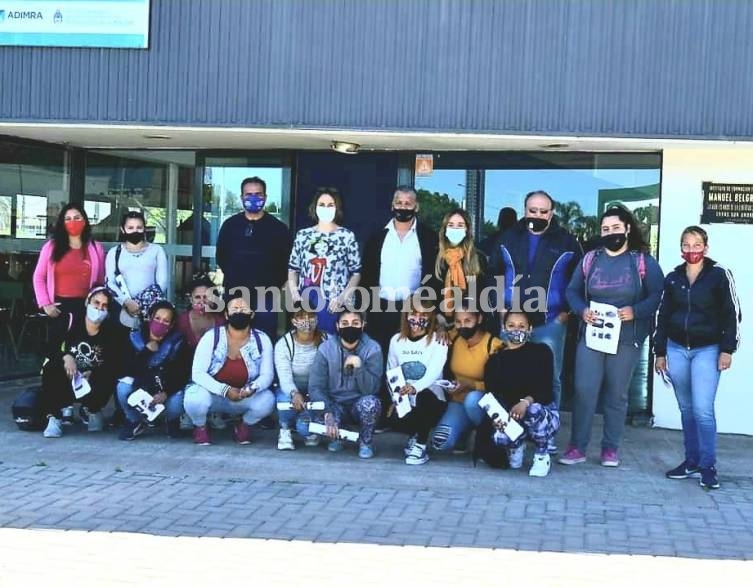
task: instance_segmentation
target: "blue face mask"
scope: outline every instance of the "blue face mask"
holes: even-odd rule
[[[244,195],[242,200],[243,206],[245,211],[251,213],[257,213],[263,210],[265,203],[265,197],[260,195],[254,194]]]
[[[530,332],[526,330],[514,330],[502,329],[501,336],[504,341],[509,343],[518,345],[527,343],[530,337]]]

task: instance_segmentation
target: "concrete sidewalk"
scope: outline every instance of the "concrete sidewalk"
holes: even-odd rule
[[[669,481],[663,474],[682,460],[680,432],[628,427],[621,456],[624,464],[615,470],[598,465],[598,428],[588,464],[571,467],[555,465],[548,479],[529,479],[526,470],[494,471],[482,464],[474,468],[468,455],[434,455],[425,466],[407,467],[400,456],[405,437],[392,433],[376,436],[377,458],[360,462],[353,449],[330,455],[324,446],[287,452],[276,451],[276,431],[254,431],[254,442],[246,448],[233,445],[229,430],[215,434],[215,446],[195,447],[190,440],[169,440],[155,429],[132,442],[120,442],[115,432],[91,434],[74,425],[62,439],[44,439],[41,433],[19,432],[10,418],[10,404],[16,392],[29,382],[19,382],[0,391],[0,481],[0,528],[46,529],[144,533],[167,536],[248,538],[379,545],[455,546],[549,552],[659,555],[714,559],[750,559],[753,555],[753,438],[724,435],[719,443],[720,490],[708,492],[699,488],[697,480]],[[569,432],[569,419],[565,417],[558,444],[563,447]]]

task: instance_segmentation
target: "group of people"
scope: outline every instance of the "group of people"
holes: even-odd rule
[[[681,235],[682,264],[665,277],[645,242],[638,223],[626,208],[614,206],[601,213],[601,237],[585,255],[577,239],[558,224],[551,195],[539,190],[525,196],[523,218],[507,224],[484,249],[475,246],[470,216],[461,208],[446,214],[438,233],[420,222],[417,194],[411,187],[398,187],[392,198],[392,219],[360,247],[354,233],[345,227],[343,200],[336,188],[320,188],[308,208],[314,224],[292,236],[284,224],[265,212],[266,184],[256,176],[241,183],[242,211],[226,220],[218,235],[216,261],[223,274],[224,311],[212,311],[212,282],[204,278],[190,284],[189,309],[180,314],[166,298],[167,264],[162,247],[146,241],[144,215],[131,211],[121,221],[122,242],[104,255],[101,244],[93,241],[86,212],[74,203],[61,210],[52,239],[44,246],[33,278],[38,305],[51,319],[50,348],[42,375],[47,437],[61,436],[60,410],[76,399],[76,382],[85,379],[91,389],[80,400],[87,410],[89,430],[103,429],[102,409],[114,392],[125,419],[119,437],[130,441],[146,428],[144,408],[128,403],[135,390],[144,390],[161,409],[168,435],[179,437],[181,416],[192,423],[196,444],[211,444],[211,429],[233,419],[233,438],[240,444],[250,443],[250,427],[278,410],[278,449],[293,450],[297,435],[307,447],[328,438],[328,449],[337,452],[356,433],[359,458],[373,457],[375,429],[386,426],[406,434],[405,463],[426,464],[430,451],[468,450],[492,466],[522,467],[527,443],[534,447],[529,475],[547,476],[560,423],[561,376],[568,321],[579,320],[572,430],[559,462],[567,466],[585,462],[597,402],[603,393],[604,424],[600,460],[603,466],[617,467],[628,404],[628,387],[644,342],[654,327],[655,369],[672,383],[682,412],[686,460],[666,475],[671,478],[700,477],[702,487],[716,488],[714,396],[721,372],[729,367],[738,343],[739,307],[731,274],[708,257],[708,238],[702,227],[690,226]],[[622,324],[615,351],[605,352],[589,345],[585,329],[601,323],[592,303],[610,304]],[[284,288],[294,303],[287,332],[277,340],[278,316],[271,297],[256,293],[273,287]],[[362,290],[378,292],[368,312],[357,311],[352,304]],[[474,295],[489,286],[498,311],[483,310]],[[489,414],[479,403],[489,393],[509,415]],[[400,371],[403,383],[392,387],[385,374]],[[421,288],[435,291],[435,303],[427,303]],[[522,427],[523,435],[510,434],[512,420]]]

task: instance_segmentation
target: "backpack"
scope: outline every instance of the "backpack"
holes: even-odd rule
[[[42,413],[40,397],[41,393],[41,386],[32,386],[21,392],[14,401],[12,405],[12,414],[14,421],[20,430],[25,431],[39,431],[44,429],[44,418]]]
[[[507,450],[505,446],[497,445],[493,439],[494,429],[490,418],[485,417],[477,429],[472,453],[474,468],[476,465],[477,461],[481,460],[494,469],[505,469],[509,468],[509,460]]]
[[[219,342],[219,338],[220,326],[215,324],[214,329],[214,333],[213,348],[212,350],[213,354],[216,349]],[[260,353],[262,348],[260,336],[256,330],[252,328],[251,330]]]
[[[582,265],[583,277],[587,280],[593,264],[598,254],[600,254],[598,250],[591,250],[584,255]],[[635,253],[637,257],[638,270],[641,283],[646,276],[646,267],[645,254],[642,252]]]

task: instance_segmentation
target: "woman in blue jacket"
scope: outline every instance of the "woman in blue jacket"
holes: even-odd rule
[[[601,465],[611,467],[619,466],[618,450],[623,435],[628,404],[628,391],[633,372],[640,358],[642,344],[652,328],[655,314],[661,299],[663,273],[657,262],[645,252],[647,248],[637,222],[629,211],[622,207],[612,207],[602,214],[601,223],[602,246],[587,254],[574,272],[566,292],[569,307],[584,322],[576,351],[575,374],[575,391],[571,437],[568,449],[559,460],[561,464],[572,465],[586,461],[586,449],[590,439],[592,424],[600,391],[604,393],[604,424],[601,448]],[[599,320],[590,307],[590,302],[598,302],[617,307],[616,314],[621,323],[616,354],[611,354],[590,348],[586,341],[584,325],[598,325]],[[604,339],[613,334],[605,328]]]
[[[708,237],[706,232],[698,226],[689,226],[681,234],[681,256],[685,261],[666,276],[654,342],[655,370],[672,382],[680,410],[685,446],[685,461],[665,474],[670,479],[700,478],[701,488],[714,489],[719,487],[716,470],[716,425],[714,405],[717,388],[721,372],[730,368],[733,353],[738,349],[741,314],[733,278],[730,272],[706,256],[708,252]]]

